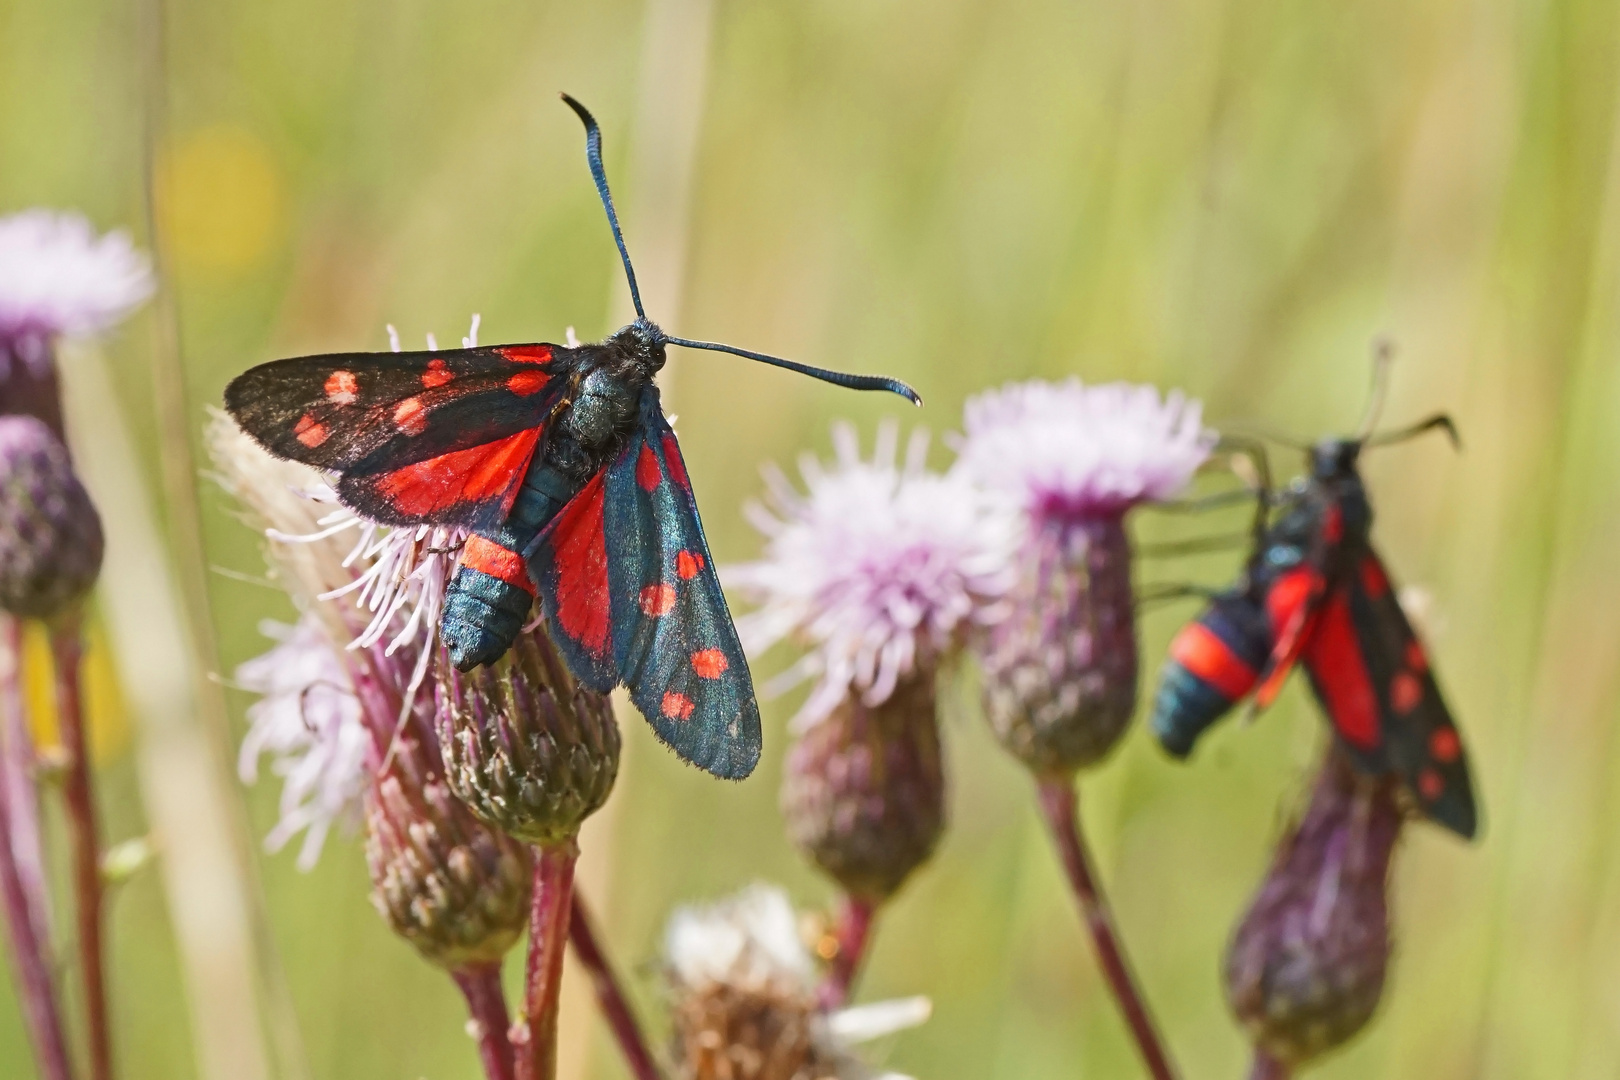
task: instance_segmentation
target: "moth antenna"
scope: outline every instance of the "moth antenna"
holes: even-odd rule
[[[1447,435],[1454,449],[1461,451],[1462,446],[1460,436],[1454,423],[1448,414],[1438,413],[1407,427],[1366,438],[1364,445],[1369,446],[1389,445],[1414,438],[1436,429],[1443,430]]]
[[[1373,362],[1371,388],[1367,407],[1352,439],[1358,442],[1365,441],[1372,433],[1381,414],[1387,395],[1390,368],[1394,353],[1394,344],[1390,338],[1381,335],[1373,341]]]
[[[1308,452],[1311,448],[1310,444],[1277,432],[1263,425],[1246,425],[1223,432],[1223,439],[1251,444],[1262,442],[1268,442],[1301,452]]]
[[[560,97],[579,117],[585,126],[587,135],[587,159],[593,179],[610,224],[622,261],[635,310],[639,319],[646,319],[635,275],[606,178],[601,153],[602,140],[599,125],[590,112],[576,100],[564,92]]]
[[[742,349],[723,344],[666,336],[664,340],[668,343],[692,348],[729,353],[793,371],[842,387],[858,390],[888,391],[903,397],[920,407],[923,401],[915,390],[902,381],[888,377],[850,374],[807,365],[770,355]]]

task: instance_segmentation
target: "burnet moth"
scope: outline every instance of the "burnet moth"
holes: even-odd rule
[[[1398,432],[1372,435],[1386,374],[1387,356],[1376,366],[1374,401],[1357,436],[1319,440],[1308,452],[1309,473],[1280,495],[1277,515],[1265,530],[1242,583],[1219,597],[1174,639],[1156,700],[1153,727],[1170,753],[1185,757],[1202,731],[1252,691],[1257,709],[1271,705],[1294,666],[1301,664],[1340,742],[1362,770],[1372,775],[1397,774],[1422,814],[1466,838],[1476,834],[1477,812],[1463,743],[1439,689],[1426,652],[1401,605],[1392,580],[1370,538],[1373,512],[1357,463],[1364,447],[1400,441],[1436,429],[1457,437],[1450,418],[1439,414]]]
[[[601,343],[572,347],[543,343],[420,352],[336,354],[273,361],[248,370],[226,387],[226,407],[239,424],[271,453],[335,473],[338,498],[349,508],[384,525],[458,525],[471,531],[446,595],[438,635],[455,667],[467,671],[506,653],[539,599],[550,633],[576,678],[599,693],[622,683],[660,738],[688,761],[722,778],[749,776],[761,752],[760,722],[753,684],[712,560],[676,437],[663,412],[654,376],[664,366],[668,344],[732,353],[853,389],[890,391],[921,404],[915,392],[899,380],[834,372],[726,345],[671,336],[647,319],[602,165],[600,127],[582,104],[562,95],[586,127],[587,161],[620,255],[637,318]]]

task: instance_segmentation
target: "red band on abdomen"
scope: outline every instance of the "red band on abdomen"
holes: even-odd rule
[[[1170,658],[1196,677],[1213,687],[1228,701],[1235,702],[1247,694],[1258,680],[1258,673],[1233,652],[1221,639],[1202,623],[1192,622],[1184,627],[1175,637],[1170,647]]]
[[[463,566],[480,571],[534,595],[536,590],[529,576],[523,559],[519,554],[480,536],[474,535],[468,538],[463,548],[461,560]]]

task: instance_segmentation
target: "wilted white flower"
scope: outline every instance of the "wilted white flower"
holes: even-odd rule
[[[760,561],[726,568],[726,579],[761,605],[737,623],[749,650],[760,651],[793,634],[803,639],[812,650],[785,678],[788,683],[813,674],[820,677],[798,720],[807,724],[825,716],[854,690],[869,705],[881,704],[920,663],[932,664],[958,643],[969,626],[994,620],[1008,583],[1011,519],[993,511],[980,491],[962,475],[933,473],[926,468],[927,432],[914,432],[902,464],[895,464],[899,429],[892,423],[880,427],[872,461],[862,461],[855,429],[842,423],[832,430],[837,459],[830,468],[808,455],[800,462],[807,492],[801,495],[778,469],[766,469],[769,507],[750,503],[745,512],[766,538],[766,554]]]
[[[969,400],[964,407],[964,434],[957,440],[958,468],[987,491],[1016,502],[1032,514],[1048,516],[1121,512],[1140,502],[1168,499],[1182,489],[1216,444],[1217,434],[1201,425],[1201,405],[1174,391],[1162,398],[1154,386],[1114,383],[1087,387],[1077,378],[1060,383],[1032,381],[985,392]]]
[[[800,935],[798,916],[784,890],[758,883],[725,900],[706,906],[679,907],[670,918],[665,935],[665,957],[674,976],[685,984],[696,986],[708,981],[735,981],[762,985],[784,980],[792,987],[807,988],[812,985],[813,967]]]
[[[260,758],[270,756],[273,773],[282,779],[281,818],[265,839],[268,850],[279,850],[301,831],[305,833],[298,860],[301,870],[313,867],[332,825],[357,823],[364,791],[370,780],[369,759],[375,745],[362,720],[362,711],[348,672],[318,619],[306,614],[295,627],[267,621],[260,630],[278,644],[268,652],[237,667],[234,678],[241,687],[262,697],[246,711],[250,727],[241,747],[238,769],[244,783],[256,783]]]
[[[0,343],[10,344],[10,349],[0,348],[0,356],[10,350],[32,366],[45,362],[48,341],[59,335],[90,335],[106,330],[151,296],[154,286],[148,258],[136,249],[126,232],[116,231],[98,236],[83,215],[35,209],[0,218]]]

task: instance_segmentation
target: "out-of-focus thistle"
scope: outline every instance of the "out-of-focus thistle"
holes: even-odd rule
[[[1031,770],[1038,784],[1040,802],[1102,967],[1151,1074],[1159,1080],[1175,1075],[1130,969],[1081,832],[1074,778],[1078,771],[1101,762],[1118,743],[1134,713],[1137,699],[1138,661],[1131,546],[1125,519],[1134,506],[1170,498],[1184,487],[1215,446],[1217,435],[1202,426],[1199,403],[1149,387],[1119,383],[1089,387],[1075,379],[1059,384],[1029,382],[987,392],[967,401],[955,472],[967,477],[1014,514],[1020,526],[1009,614],[978,638],[985,711],[1001,743]]]
[[[815,675],[815,684],[795,723],[800,737],[787,759],[781,802],[793,842],[842,887],[846,897],[826,991],[828,1002],[840,1004],[848,993],[873,914],[932,853],[944,826],[945,786],[936,714],[936,681],[942,665],[955,656],[970,628],[993,621],[1007,583],[1008,518],[992,512],[976,487],[961,478],[926,470],[927,434],[914,433],[902,464],[896,464],[897,427],[881,427],[872,462],[862,461],[854,429],[842,424],[833,430],[837,458],[831,469],[808,457],[800,465],[808,491],[801,496],[777,470],[767,469],[771,507],[749,506],[750,517],[767,538],[766,555],[758,562],[728,568],[727,579],[760,605],[738,623],[745,642],[756,652],[790,636],[808,648],[805,657],[777,685]]]
[[[84,988],[88,1072],[93,1080],[109,1080],[113,1067],[104,971],[100,850],[80,684],[82,652],[81,605],[100,571],[103,539],[99,516],[72,468],[65,444],[55,352],[59,338],[93,336],[115,325],[149,296],[153,286],[148,261],[121,231],[99,236],[81,215],[33,210],[0,218],[0,610],[0,633],[15,642],[14,618],[47,620],[50,624],[59,731],[68,762],[61,786],[71,831],[79,961]],[[0,850],[0,877],[18,889],[4,888],[6,913],[38,1064],[47,1080],[56,1080],[68,1070],[51,975],[33,970],[42,963],[48,904],[40,855],[37,797],[32,778],[34,753],[18,699],[0,703],[0,710],[18,715],[7,726],[0,774],[0,829],[8,833]]]
[[[678,1080],[906,1080],[895,1073],[876,1073],[853,1053],[851,1046],[923,1023],[932,1011],[927,998],[903,999],[829,1012],[818,1002],[812,963],[801,937],[799,919],[783,891],[758,884],[714,906],[681,908],[672,916],[666,932],[665,955],[672,1019],[672,1051]]]
[[[1404,819],[1396,782],[1361,776],[1336,742],[1329,746],[1303,815],[1281,843],[1268,874],[1237,929],[1225,958],[1225,985],[1228,1002],[1257,1049],[1256,1075],[1280,1077],[1348,1041],[1369,1022],[1381,997],[1391,946],[1387,888],[1391,859]]]
[[[980,643],[986,713],[1003,744],[1038,775],[1063,776],[1100,761],[1116,745],[1136,709],[1138,665],[1130,543],[1124,520],[1134,506],[1175,496],[1209,455],[1217,436],[1201,426],[1199,405],[1174,392],[1164,399],[1154,387],[1115,384],[1087,387],[1072,379],[1060,385],[1033,381],[983,393],[967,402],[957,468],[1019,515],[1022,526],[1010,616],[991,628]]]

